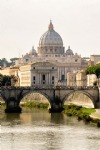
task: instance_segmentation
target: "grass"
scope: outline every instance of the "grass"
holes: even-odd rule
[[[39,102],[27,101],[29,102],[25,102],[22,106],[30,108],[36,108],[47,109],[49,107],[49,103],[43,103]]]
[[[71,105],[65,105],[64,108],[63,112],[69,116],[75,116],[79,119],[77,120],[83,120],[87,123],[93,124],[98,126],[96,127],[100,127],[100,119],[95,119],[91,117],[90,118],[90,114],[94,113],[95,111],[96,113],[96,110],[91,108],[86,108],[81,106]]]

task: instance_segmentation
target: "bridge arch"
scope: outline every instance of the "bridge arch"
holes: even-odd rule
[[[93,105],[93,109],[95,106],[95,100],[91,94],[85,91],[77,90],[79,91],[75,90],[70,92],[63,98],[63,106],[64,104],[67,100],[68,100],[69,96],[74,95],[72,94],[76,93],[79,94],[77,93],[82,94],[88,97]]]
[[[47,99],[47,103],[48,101],[51,107],[51,100],[49,96],[45,93],[44,92],[31,90],[32,91],[27,91],[22,93],[21,97],[19,99],[19,104],[21,102],[24,97],[30,94],[39,94],[43,96]]]

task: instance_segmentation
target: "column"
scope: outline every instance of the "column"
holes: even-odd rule
[[[41,73],[40,76],[39,80],[40,78],[40,87],[41,85]]]
[[[49,75],[49,86],[51,84],[50,79],[50,72]]]

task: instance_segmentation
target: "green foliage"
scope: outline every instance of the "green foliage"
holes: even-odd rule
[[[0,86],[11,86],[11,79],[15,80],[13,81],[16,82],[17,82],[17,79],[14,75],[10,76],[0,74]]]
[[[14,57],[16,58],[11,58],[10,61],[12,62],[7,61],[7,59],[5,58],[0,59],[0,66],[3,67],[4,67],[5,64],[7,67],[15,65],[15,61],[19,59],[19,58]]]
[[[98,78],[100,74],[100,64],[92,66],[89,67],[85,70],[86,74],[95,74]]]
[[[35,102],[37,101],[33,102],[35,101],[29,101],[24,104],[23,105],[23,106],[31,108],[38,108],[47,109],[49,106],[49,104],[47,103]]]
[[[91,117],[89,116],[90,114],[95,112],[95,109],[89,108],[85,108],[80,106],[72,105],[68,105],[64,106],[64,113],[68,115],[69,116],[77,116],[79,121],[80,120],[82,119],[87,122],[91,121]]]
[[[2,86],[3,80],[3,75],[0,74],[0,86]]]
[[[65,105],[64,107],[64,111],[63,112],[69,116],[75,116],[79,119],[77,120],[83,120],[87,123],[90,122],[92,124],[97,125],[95,126],[100,127],[100,119],[95,119],[91,117],[90,116],[92,112],[93,114],[96,110],[91,108],[87,108],[79,106],[73,105]]]
[[[14,64],[15,66],[15,61],[19,59],[20,58],[18,58],[14,57],[16,58],[11,58],[10,60],[13,66]]]
[[[5,66],[3,65],[10,66],[10,63],[5,59],[7,58],[3,58],[1,59],[0,60],[0,66],[3,67]]]

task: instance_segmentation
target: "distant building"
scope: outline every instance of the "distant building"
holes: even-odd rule
[[[20,81],[19,76],[19,67],[15,66],[10,66],[12,67],[2,68],[0,70],[0,74],[10,76],[16,76],[17,80],[16,84],[14,85],[19,86],[20,85],[19,81],[20,83],[19,79]],[[13,82],[12,79],[11,82]]]
[[[88,63],[89,66],[95,65],[99,63],[100,63],[100,55],[92,55],[91,54],[90,59]]]
[[[67,75],[67,86],[76,86],[76,73],[70,72],[68,72]]]
[[[49,86],[54,86],[55,84],[56,78],[58,82],[57,75],[57,67],[55,65],[48,62],[37,62],[35,63],[29,64],[21,66],[20,69],[20,86],[43,86],[41,87],[46,86],[46,87]]]
[[[78,72],[77,71],[76,78],[76,86],[86,86],[87,84],[87,80],[85,72],[82,70]]]
[[[88,74],[87,77],[87,86],[94,86],[94,85],[97,80],[97,76],[94,74]]]

